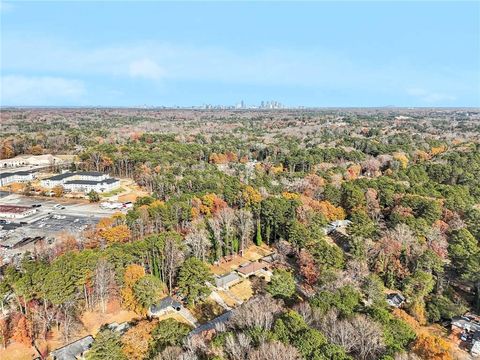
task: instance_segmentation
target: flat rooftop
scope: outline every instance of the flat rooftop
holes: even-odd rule
[[[101,177],[108,174],[105,174],[100,172],[83,171],[79,172],[66,172],[62,174],[55,175],[45,180],[61,180],[66,179],[71,177],[82,176]]]
[[[91,180],[70,180],[65,183],[66,185],[71,184],[85,185],[110,184],[116,182],[120,180],[110,178],[108,179],[95,181]]]
[[[37,173],[37,171],[35,170],[28,170],[26,171],[8,172],[1,172],[0,175],[0,179],[2,178],[6,178],[12,176],[25,176],[33,173]]]
[[[1,205],[0,203],[0,213],[13,213],[20,214],[24,212],[32,209],[32,208],[27,206],[7,205]]]

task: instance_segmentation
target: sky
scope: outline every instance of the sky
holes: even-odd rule
[[[249,106],[272,100],[291,106],[348,107],[406,106],[433,107],[480,106],[480,2],[412,2],[230,2],[72,2],[26,2],[1,0],[0,9],[1,23],[0,106],[196,106],[204,104],[234,105],[242,100]]]

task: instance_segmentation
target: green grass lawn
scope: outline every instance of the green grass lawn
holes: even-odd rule
[[[109,192],[99,194],[103,197],[109,197],[117,195],[124,192],[126,190],[123,188],[120,188],[113,190]]]

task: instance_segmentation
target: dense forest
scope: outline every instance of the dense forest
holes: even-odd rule
[[[150,195],[139,197],[131,210],[104,219],[83,234],[72,234],[51,246],[25,256],[19,264],[4,264],[0,286],[0,303],[4,316],[0,321],[0,340],[3,347],[15,341],[37,347],[45,355],[51,350],[45,344],[53,332],[60,333],[64,344],[76,339],[81,331],[81,315],[87,311],[105,312],[112,301],[139,316],[123,335],[102,326],[85,358],[90,360],[105,359],[338,359],[457,359],[446,335],[434,330],[456,315],[480,312],[480,113],[462,110],[407,109],[240,111],[78,109],[62,110],[3,110],[0,138],[0,157],[7,158],[24,154],[74,154],[79,156],[70,168],[105,172],[121,178],[132,178]],[[180,299],[188,309],[202,314],[205,323],[220,314],[209,311],[207,300],[214,277],[211,267],[223,261],[242,256],[251,246],[268,247],[278,255],[270,281],[252,280],[254,297],[233,309],[231,318],[208,336],[191,337],[192,327],[172,319],[158,321],[146,317],[149,308],[167,295]],[[332,236],[326,233],[330,223],[347,219],[345,232]],[[388,305],[385,294],[401,293],[406,300],[400,309]]]

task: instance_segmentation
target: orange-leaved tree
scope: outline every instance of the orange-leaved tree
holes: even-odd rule
[[[133,288],[136,282],[140,279],[145,276],[145,269],[141,266],[136,264],[132,264],[127,266],[124,275],[124,285],[121,291],[124,306],[128,309],[134,311],[138,313],[143,313],[144,309],[137,301],[134,293]]]

